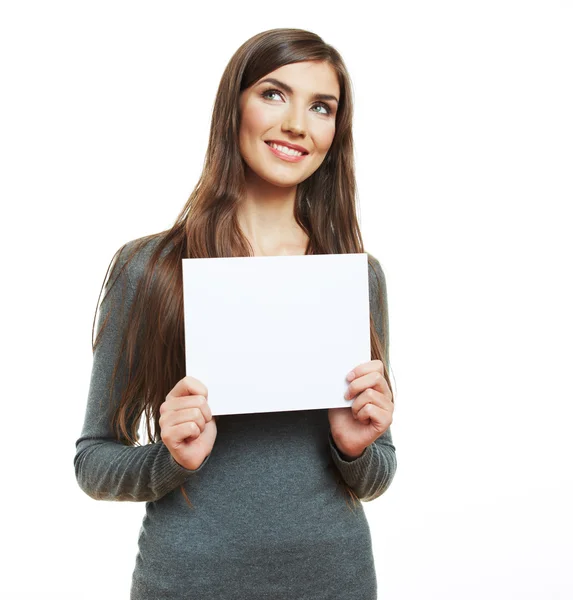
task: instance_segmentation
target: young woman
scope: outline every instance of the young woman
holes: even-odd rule
[[[224,71],[215,102],[203,175],[171,229],[126,243],[115,253],[101,306],[84,427],[76,443],[75,470],[79,487],[96,500],[146,501],[131,589],[131,600],[186,599],[218,600],[266,598],[296,600],[345,598],[376,599],[377,584],[369,526],[360,502],[376,499],[388,489],[397,466],[390,430],[394,405],[389,377],[387,300],[384,275],[378,260],[369,254],[371,362],[348,366],[348,408],[211,416],[207,383],[185,374],[182,283],[182,258],[353,253],[364,252],[356,215],[350,79],[339,53],[314,33],[297,29],[275,29],[255,35],[239,48]],[[145,413],[145,432],[151,443],[139,443],[139,423]],[[229,358],[222,347],[220,370]]]

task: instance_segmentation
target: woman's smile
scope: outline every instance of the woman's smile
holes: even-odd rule
[[[300,162],[308,154],[303,154],[299,152],[295,151],[284,146],[279,146],[273,143],[264,142],[274,155],[287,162]]]

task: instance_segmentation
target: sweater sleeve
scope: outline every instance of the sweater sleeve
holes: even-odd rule
[[[209,459],[209,454],[196,470],[188,470],[175,461],[166,445],[161,441],[141,446],[131,446],[117,440],[111,427],[112,406],[117,405],[127,370],[126,360],[120,363],[116,377],[111,381],[120,341],[135,294],[135,282],[141,269],[137,262],[141,260],[139,254],[123,269],[130,248],[134,242],[128,242],[117,252],[118,256],[104,289],[105,293],[100,306],[97,333],[107,318],[107,323],[94,351],[90,382],[83,428],[77,441],[74,462],[76,478],[81,489],[92,498],[99,500],[132,501],[155,501],[183,483],[187,478],[202,469]],[[113,382],[112,403],[108,389]],[[117,269],[120,273],[115,279]]]
[[[349,461],[345,460],[336,446],[330,431],[328,435],[332,458],[343,479],[355,492],[360,499],[365,502],[371,501],[379,497],[389,488],[397,468],[396,452],[389,427],[384,433],[365,449],[361,456]],[[369,268],[369,288],[370,308],[376,329],[381,341],[385,356],[389,357],[389,338],[383,334],[388,331],[388,306],[385,276],[378,260],[374,259],[374,268]],[[379,300],[381,294],[382,304]]]

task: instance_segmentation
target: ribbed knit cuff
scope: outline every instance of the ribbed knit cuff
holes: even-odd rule
[[[335,443],[330,431],[328,432],[329,443],[334,463],[339,470],[343,478],[348,485],[352,486],[363,481],[371,465],[375,450],[374,443],[366,447],[362,455],[350,461],[345,460],[341,455]]]
[[[194,470],[187,469],[181,465],[174,459],[166,445],[161,441],[156,443],[162,446],[159,451],[155,462],[153,466],[152,480],[154,480],[157,496],[160,497],[178,487],[186,481],[188,477],[199,472],[205,465],[209,461],[210,453],[204,460],[200,466]]]
[[[170,453],[169,454],[171,460],[174,464],[174,468],[176,472],[182,472],[187,475],[196,473],[200,471],[208,461],[211,454],[207,455],[201,464],[198,468],[193,470],[185,468],[176,461]]]

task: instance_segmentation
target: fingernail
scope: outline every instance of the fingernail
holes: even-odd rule
[[[351,381],[355,378],[355,374],[354,371],[351,371],[347,376],[347,380],[350,381]]]

